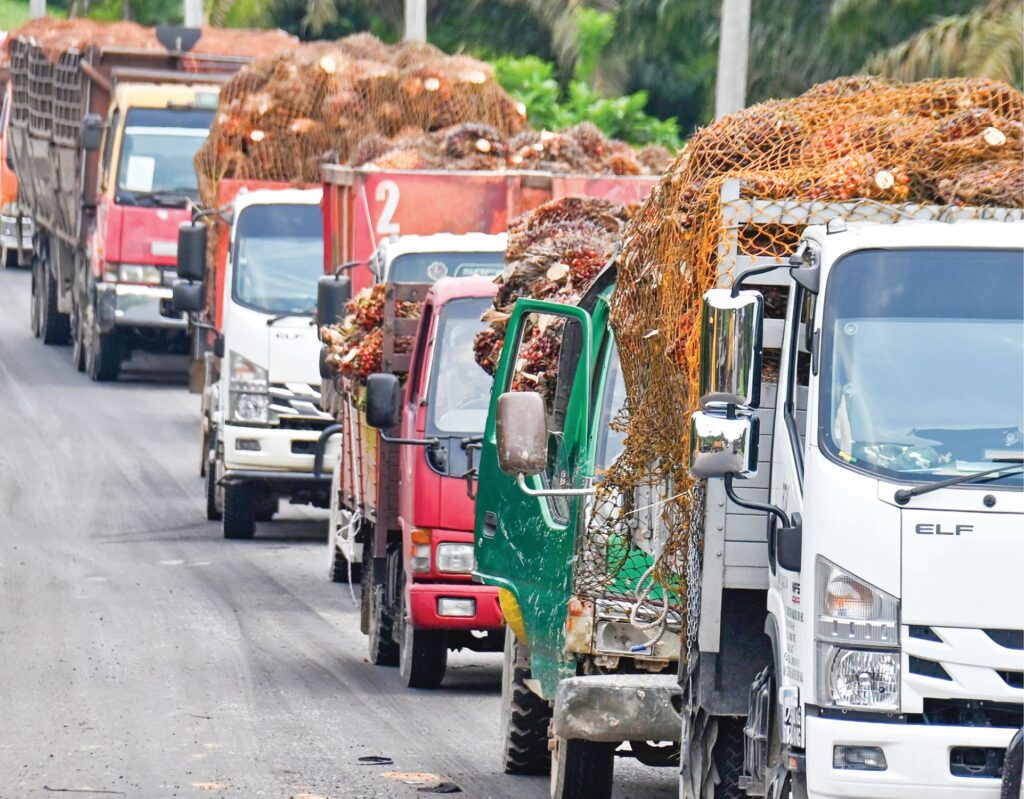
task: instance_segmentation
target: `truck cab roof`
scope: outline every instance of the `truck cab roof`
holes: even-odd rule
[[[845,252],[861,249],[952,248],[984,248],[1003,249],[1024,247],[1024,222],[1018,217],[1013,222],[993,219],[942,222],[931,220],[909,220],[891,224],[875,222],[833,222],[828,225],[807,226],[803,236],[815,241],[828,250],[833,258]]]
[[[233,200],[235,213],[247,207],[258,205],[319,205],[322,197],[322,189],[318,188],[303,189],[293,188],[282,188],[278,189],[257,189],[240,191]]]
[[[211,96],[214,110],[220,87],[214,84],[190,84],[149,82],[139,83],[126,81],[117,83],[114,88],[114,97],[116,105],[120,108],[142,107],[161,108],[172,106],[192,107],[198,105],[198,100],[203,96]]]
[[[441,306],[450,301],[455,299],[475,297],[491,297],[496,293],[497,287],[492,278],[481,276],[469,276],[465,277],[447,277],[439,279],[433,286],[428,295],[433,301],[436,306]]]
[[[478,233],[460,234],[441,233],[430,235],[407,235],[384,240],[377,249],[388,261],[400,255],[411,253],[446,252],[495,252],[504,251],[507,241],[507,234],[490,234]]]

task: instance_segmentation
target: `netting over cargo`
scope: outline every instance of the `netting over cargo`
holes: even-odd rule
[[[361,141],[375,137],[390,139],[400,135],[419,135],[469,121],[491,127],[501,136],[513,135],[525,126],[525,111],[498,85],[491,66],[467,56],[449,56],[429,44],[408,43],[388,46],[366,33],[331,42],[303,44],[284,54],[261,58],[248,65],[222,88],[220,105],[208,140],[195,159],[203,201],[212,207],[216,202],[216,183],[224,178],[312,183],[319,181],[320,164],[326,159],[341,163],[349,162]]]
[[[157,40],[155,29],[127,21],[113,22],[102,22],[86,19],[55,19],[51,17],[42,17],[27,22],[10,32],[8,43],[20,38],[35,42],[50,61],[56,63],[66,51],[81,51],[90,46],[131,50],[164,51],[166,47]],[[212,28],[204,27],[200,39],[190,52],[201,55],[230,55],[251,57],[292,48],[297,45],[297,39],[281,31]]]
[[[625,448],[602,482],[575,571],[575,590],[579,596],[601,596],[624,577],[608,554],[638,545],[638,533],[653,538],[658,562],[653,576],[685,607],[690,637],[695,631],[703,522],[702,489],[687,473],[689,415],[696,405],[699,306],[705,289],[728,285],[747,258],[771,256],[780,260],[792,252],[803,230],[799,210],[845,202],[845,217],[898,220],[903,210],[880,211],[882,203],[1024,207],[1024,100],[1021,93],[1002,83],[987,80],[953,79],[901,85],[870,78],[849,78],[823,84],[794,99],[767,102],[725,118],[698,132],[670,167],[646,203],[626,226],[613,303],[612,322],[627,387]],[[756,221],[744,221],[738,209],[754,198],[763,199]]]

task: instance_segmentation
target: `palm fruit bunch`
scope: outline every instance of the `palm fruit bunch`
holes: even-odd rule
[[[363,383],[369,375],[381,371],[383,352],[383,329],[386,288],[385,284],[377,284],[372,287],[364,289],[349,301],[346,307],[346,318],[338,324],[320,328],[320,339],[329,347],[325,361],[334,374]],[[413,302],[398,302],[395,309],[395,316],[401,318],[419,318],[422,313],[422,304]],[[394,348],[396,353],[410,352],[412,348],[411,336],[400,336],[395,339]]]
[[[499,285],[492,308],[485,312],[483,320],[490,325],[479,333],[473,343],[477,364],[493,375],[502,348],[507,321],[517,298],[526,297],[575,304],[618,249],[621,225],[630,217],[631,209],[603,199],[571,196],[548,202],[510,222],[504,271],[494,279]],[[535,327],[527,330],[523,357],[531,361],[525,368],[539,382],[558,365],[553,362],[555,334],[550,329]]]

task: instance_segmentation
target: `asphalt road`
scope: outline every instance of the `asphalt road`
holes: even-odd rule
[[[350,589],[326,581],[325,514],[288,506],[250,542],[226,542],[216,524],[204,521],[203,483],[198,474],[198,398],[186,391],[183,361],[152,356],[130,363],[119,383],[97,385],[72,369],[68,347],[44,347],[29,331],[29,273],[0,270],[0,798],[79,796],[289,798],[426,797],[420,788],[449,782],[473,799],[547,797],[547,779],[504,776],[498,764],[501,655],[456,654],[442,689],[416,692],[402,687],[396,670],[370,666]],[[619,761],[616,798],[665,799],[675,796],[675,773]],[[359,757],[389,757],[392,763],[367,765]]]

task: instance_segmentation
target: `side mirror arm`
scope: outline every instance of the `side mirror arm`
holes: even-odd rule
[[[479,472],[474,462],[474,452],[482,449],[482,436],[472,436],[461,439],[460,445],[466,453],[467,466],[467,470],[461,477],[467,481],[467,495],[474,502],[476,498],[476,492],[474,489],[474,481],[479,477]]]
[[[332,437],[342,432],[343,428],[342,424],[332,424],[325,428],[321,433],[316,442],[314,453],[314,461],[313,476],[319,479],[322,475],[327,441]]]
[[[379,430],[379,434],[382,441],[390,444],[409,445],[416,445],[434,448],[440,446],[440,441],[435,438],[418,439],[397,437],[392,437]]]

